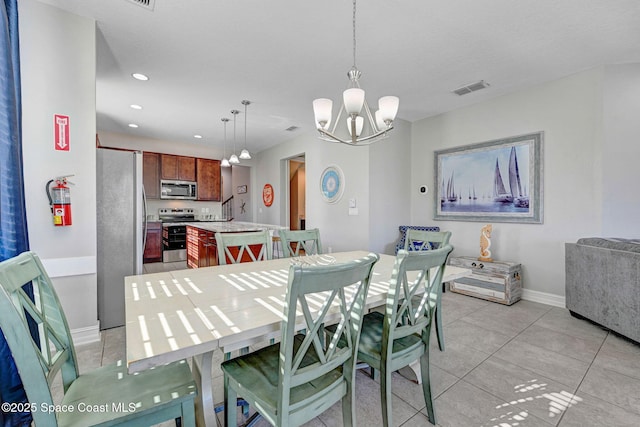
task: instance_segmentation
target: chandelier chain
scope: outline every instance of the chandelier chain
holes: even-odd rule
[[[356,68],[356,0],[353,0],[353,16],[352,20],[353,30],[353,67]]]

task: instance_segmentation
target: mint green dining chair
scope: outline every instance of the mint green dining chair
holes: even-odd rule
[[[319,229],[315,228],[316,229],[304,230],[281,230],[279,233],[285,257],[294,257],[302,255],[314,255],[323,253]]]
[[[36,426],[147,426],[166,421],[181,419],[182,426],[195,426],[194,403],[197,389],[188,364],[184,361],[154,368],[135,374],[127,374],[126,363],[121,362],[79,374],[76,355],[66,318],[50,279],[36,254],[32,252],[25,252],[0,264],[0,325],[16,364],[29,402],[35,407],[31,412]],[[61,402],[54,402],[50,385],[61,375],[64,395]],[[32,338],[27,321],[30,316],[37,326],[37,339]],[[32,282],[35,297],[33,301],[24,291],[23,286]]]
[[[433,322],[437,300],[441,298],[441,289],[443,274],[447,259],[453,248],[450,244],[439,249],[410,252],[400,250],[397,255],[389,287],[384,314],[374,311],[364,315],[358,355],[358,359],[367,364],[373,369],[380,371],[380,386],[383,421],[384,426],[392,426],[392,392],[391,373],[411,363],[419,358],[420,362],[422,385],[429,421],[436,424],[429,374],[429,342],[431,325]],[[415,279],[409,281],[407,273],[417,272]]]
[[[272,259],[272,240],[268,230],[263,231],[231,233],[215,233],[216,242],[218,254],[218,264],[222,265],[227,264],[234,264],[244,262],[252,262]]]
[[[404,249],[408,251],[420,251],[436,249],[446,246],[449,242],[452,233],[448,231],[442,232],[425,231],[421,230],[408,229],[406,236]],[[435,325],[438,343],[440,351],[445,351],[445,346],[444,335],[442,321],[442,315],[441,298],[437,301]],[[444,282],[442,286],[444,292]]]
[[[276,426],[298,426],[316,417],[337,402],[342,400],[343,426],[355,426],[355,392],[354,388],[356,355],[361,328],[365,301],[372,274],[373,265],[380,259],[375,253],[346,263],[323,265],[290,265],[281,326],[281,342],[224,362],[221,366],[224,375],[226,426],[236,426],[237,416],[234,406],[229,405],[240,395],[254,407],[267,421]],[[323,324],[335,323],[335,333],[325,340]],[[307,330],[305,335],[295,333],[301,324]]]

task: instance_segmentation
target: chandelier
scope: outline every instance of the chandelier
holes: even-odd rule
[[[367,145],[387,137],[387,132],[393,129],[393,124],[399,105],[399,98],[395,96],[382,96],[378,102],[378,109],[373,116],[365,97],[365,91],[360,88],[359,80],[362,74],[356,66],[356,0],[353,0],[353,65],[347,74],[349,79],[349,88],[343,92],[343,103],[340,108],[333,127],[329,129],[332,118],[332,100],[325,98],[314,99],[313,105],[316,127],[320,134],[319,139],[351,145]],[[342,138],[336,134],[337,126],[345,112],[346,124],[349,134],[349,139]],[[363,109],[369,124],[364,135],[364,118],[360,115]]]

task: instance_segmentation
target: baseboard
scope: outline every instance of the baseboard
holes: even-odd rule
[[[527,289],[523,289],[522,298],[524,300],[540,303],[557,307],[566,308],[566,298],[563,296],[543,292],[535,291]]]
[[[100,341],[100,335],[99,324],[89,327],[79,328],[71,330],[72,339],[75,346],[79,345],[88,344]]]

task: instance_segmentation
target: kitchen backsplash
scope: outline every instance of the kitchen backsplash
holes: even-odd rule
[[[147,201],[147,214],[152,215],[155,220],[158,215],[158,210],[162,208],[193,208],[195,211],[196,218],[202,217],[203,219],[206,214],[210,218],[222,218],[222,210],[220,202],[206,202],[183,200],[167,200],[151,199]]]

